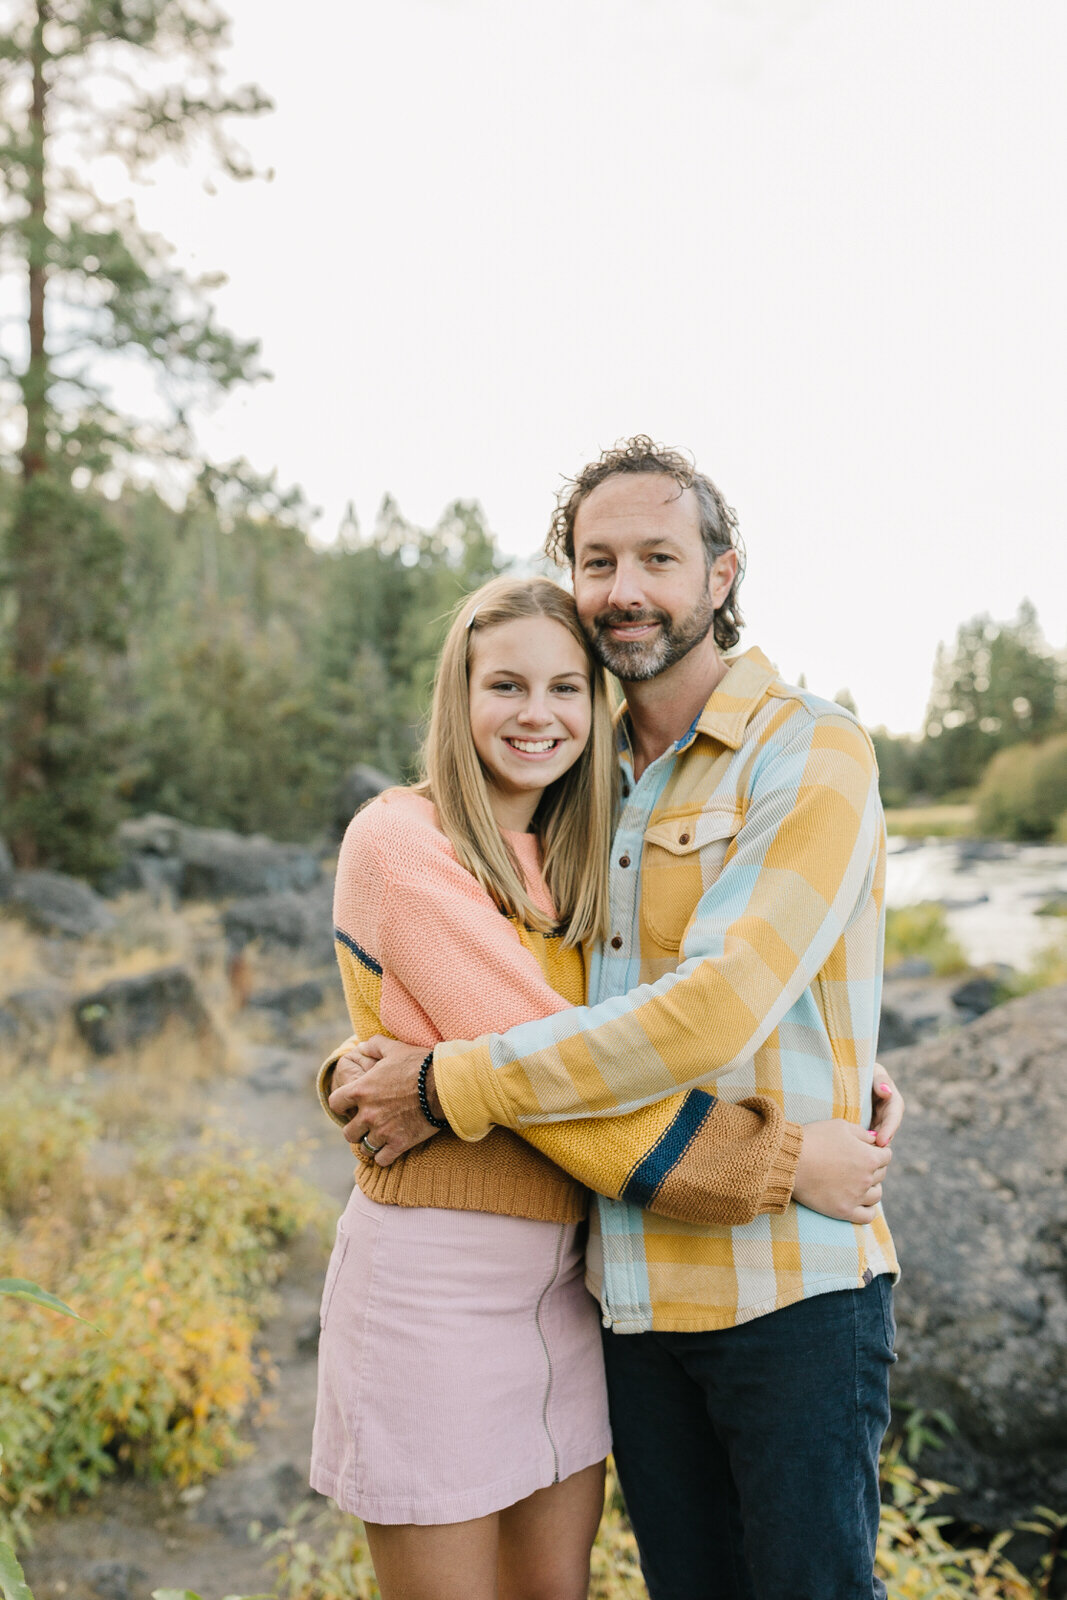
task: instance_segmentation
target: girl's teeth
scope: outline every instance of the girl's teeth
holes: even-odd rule
[[[543,753],[553,748],[557,741],[553,740],[537,741],[520,741],[515,739],[508,741],[515,748],[525,753]]]

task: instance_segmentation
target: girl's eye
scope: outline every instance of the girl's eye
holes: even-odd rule
[[[495,692],[506,692],[517,689],[518,685],[511,681],[500,681],[489,686]]]
[[[560,692],[566,695],[574,695],[579,694],[583,691],[580,685],[572,683],[563,683],[555,686],[556,692]]]

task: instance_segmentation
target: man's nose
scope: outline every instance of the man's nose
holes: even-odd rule
[[[634,564],[627,562],[619,562],[616,568],[614,579],[608,598],[609,606],[617,610],[628,611],[642,609],[646,603],[642,585],[640,569]]]

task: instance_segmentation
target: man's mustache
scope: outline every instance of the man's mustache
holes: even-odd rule
[[[598,632],[616,626],[632,626],[655,622],[670,626],[670,616],[662,611],[654,610],[652,611],[628,612],[624,613],[612,612],[603,613],[594,618],[594,626]]]

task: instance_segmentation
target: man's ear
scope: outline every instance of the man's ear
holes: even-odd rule
[[[715,559],[709,571],[709,595],[716,609],[723,604],[737,575],[738,567],[738,555],[736,550],[731,549],[724,552]]]

